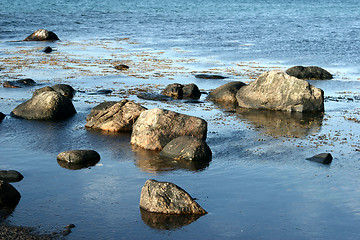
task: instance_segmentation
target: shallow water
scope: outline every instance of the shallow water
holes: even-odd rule
[[[127,2],[106,0],[95,5],[89,1],[59,1],[34,1],[0,1],[0,76],[3,81],[26,77],[34,79],[40,85],[28,88],[10,89],[0,87],[0,111],[8,115],[0,125],[0,169],[16,169],[24,175],[24,180],[13,184],[23,196],[15,211],[6,219],[12,224],[36,227],[45,232],[62,231],[70,222],[76,225],[68,239],[277,239],[359,239],[360,193],[358,189],[360,176],[359,104],[360,100],[358,42],[360,18],[357,1],[321,1],[256,1],[189,1],[185,3],[169,1],[137,1]],[[136,97],[136,93],[143,91],[160,91],[167,83],[196,83],[205,93],[232,80],[250,82],[263,71],[286,68],[297,64],[322,66],[335,74],[335,79],[327,81],[309,81],[325,91],[325,114],[318,116],[275,112],[228,109],[205,100],[206,94],[202,95],[200,103],[146,101]],[[109,134],[85,129],[86,117],[94,106],[103,101],[117,101],[125,98],[133,100],[148,108],[160,107],[203,118],[208,122],[208,144],[214,153],[210,164],[200,165],[183,162],[165,162],[157,157],[157,153],[136,148],[129,144],[130,134]],[[175,219],[140,213],[139,202],[141,188],[148,178],[173,182],[188,191],[209,214],[199,218]],[[30,97],[35,89],[57,83],[68,83],[78,90],[73,102],[78,113],[73,117],[59,122],[28,121],[9,117],[10,111]],[[75,170],[66,168],[56,161],[57,153],[72,149],[94,149],[100,153],[102,159],[96,166]],[[63,41],[54,43],[17,42],[39,28],[47,28],[56,32]],[[330,152],[335,159],[327,166],[304,160],[320,152]],[[195,79],[193,74],[202,73],[217,73],[230,77],[223,80]],[[119,72],[113,69],[118,62],[131,66],[128,72]],[[112,89],[111,95],[88,95],[100,89]],[[50,54],[43,54],[40,49],[50,45],[56,50]]]

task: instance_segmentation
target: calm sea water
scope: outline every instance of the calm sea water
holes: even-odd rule
[[[198,60],[209,59],[220,62],[224,66],[246,61],[275,66],[317,65],[337,73],[333,81],[311,82],[322,89],[330,100],[325,101],[326,114],[320,117],[261,112],[227,112],[206,101],[202,104],[154,103],[130,97],[148,108],[161,107],[204,118],[209,124],[208,143],[213,152],[213,158],[209,165],[155,161],[157,153],[137,149],[129,144],[130,134],[105,134],[84,129],[86,115],[97,102],[105,100],[119,100],[117,93],[112,96],[87,95],[79,91],[73,101],[78,113],[72,118],[58,122],[27,121],[8,117],[0,124],[0,169],[16,169],[25,176],[23,181],[13,184],[22,195],[19,205],[7,219],[10,223],[35,227],[45,232],[60,231],[71,222],[76,225],[68,239],[333,239],[359,239],[360,209],[360,156],[359,123],[348,118],[359,118],[360,85],[358,79],[360,75],[360,4],[356,1],[312,1],[308,0],[286,1],[239,1],[191,0],[187,1],[151,0],[117,1],[105,0],[98,2],[84,0],[34,1],[4,0],[0,2],[0,57],[6,57],[8,52],[25,45],[15,41],[23,39],[36,29],[44,28],[55,32],[65,43],[58,45],[59,53],[65,54],[76,47],[66,45],[67,42],[92,42],[128,38],[139,43],[134,48],[167,52],[174,48],[185,50],[187,55]],[[174,182],[189,192],[210,213],[200,218],[171,219],[145,215],[138,207],[141,188],[148,178]],[[167,84],[170,79],[138,79],[126,76],[89,77],[78,74],[76,78],[62,79],[58,70],[26,69],[21,73],[46,83],[44,75],[53,81],[57,78],[80,89],[114,88],[114,82],[121,81],[123,85],[154,83]],[[56,161],[57,154],[67,149],[95,149],[101,154],[101,161],[94,167],[77,170],[66,169]],[[31,96],[33,89],[7,89],[0,87],[0,111],[8,114],[20,103]],[[178,82],[193,82],[206,90],[225,84],[227,80],[201,80],[179,75]],[[320,152],[332,152],[335,161],[328,167],[304,160]],[[85,48],[77,52],[82,59],[96,57],[101,54]],[[26,46],[43,46],[26,42]]]

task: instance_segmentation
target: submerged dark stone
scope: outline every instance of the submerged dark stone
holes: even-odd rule
[[[58,92],[64,96],[70,98],[68,99],[72,99],[76,92],[70,85],[66,84],[57,84],[51,87],[51,88],[55,90],[57,92]]]
[[[49,47],[45,47],[42,51],[46,53],[50,53],[54,50],[52,48],[48,46]]]
[[[140,92],[142,93],[138,93],[136,96],[141,99],[157,101],[170,101],[175,100],[171,97],[156,93],[150,93]]]
[[[25,78],[27,79],[22,79],[14,81],[4,81],[3,86],[3,87],[8,88],[20,88],[25,87],[32,86],[36,85],[36,82],[33,80],[29,78]]]
[[[18,203],[21,197],[20,193],[10,184],[4,181],[0,180],[0,210],[5,209],[10,210],[10,211],[14,209]]]
[[[114,68],[117,70],[121,70],[120,71],[124,70],[128,70],[129,68],[129,66],[122,64],[118,65],[117,64]]]
[[[197,78],[206,79],[223,79],[228,78],[220,75],[206,74],[198,74],[194,76]]]
[[[2,120],[7,116],[1,112],[0,113],[0,122],[1,124]]]
[[[320,163],[325,164],[330,164],[332,162],[333,158],[331,154],[329,153],[320,153],[322,154],[318,154],[310,158],[305,159],[307,160]]]
[[[114,91],[106,89],[102,89],[95,92],[91,92],[87,94],[89,95],[103,95],[110,94]]]
[[[17,171],[13,170],[0,170],[0,180],[2,180],[8,182],[18,182],[22,180],[24,178],[22,174]]]

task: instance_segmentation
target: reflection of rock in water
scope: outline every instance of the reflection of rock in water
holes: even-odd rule
[[[66,162],[66,161],[57,160],[58,164],[63,168],[64,168],[72,170],[77,170],[85,168],[88,168],[96,165],[97,163],[80,164]]]
[[[246,120],[252,124],[257,128],[261,128],[261,130],[268,134],[276,136],[291,136],[304,137],[308,135],[316,133],[320,131],[324,115],[321,113],[310,113],[288,112],[279,111],[261,110],[236,109],[236,115],[241,119]]]
[[[203,215],[193,214],[189,214],[175,215],[171,214],[155,213],[151,213],[147,211],[140,208],[141,216],[142,219],[144,223],[152,228],[156,229],[165,230],[171,230],[178,229],[186,225],[188,225],[195,221]]]
[[[146,150],[139,147],[133,146],[133,151],[135,159],[135,165],[145,172],[153,173],[165,171],[170,171],[182,169],[192,171],[200,171],[204,169],[209,166],[209,162],[205,161],[197,161],[181,160],[177,160],[161,157],[159,156],[159,152],[157,151]]]
[[[19,192],[10,184],[4,181],[0,180],[0,219],[4,219],[10,215],[15,209],[20,200],[21,196]]]

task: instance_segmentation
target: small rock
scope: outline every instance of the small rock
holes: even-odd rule
[[[22,174],[17,171],[13,170],[0,170],[0,180],[2,180],[8,182],[18,182],[22,180],[24,178]]]
[[[332,162],[333,158],[331,154],[329,153],[320,153],[322,154],[318,154],[310,158],[305,159],[307,160],[319,163],[326,164],[330,164]]]
[[[150,93],[140,92],[142,93],[138,93],[137,96],[138,98],[146,100],[161,101],[170,101],[175,100],[171,97],[156,93]]]
[[[95,92],[91,92],[87,94],[89,95],[105,95],[110,94],[114,91],[106,89],[102,89]]]
[[[50,53],[54,50],[52,48],[48,46],[49,47],[45,47],[42,51],[46,53]]]
[[[295,66],[286,70],[286,73],[292,76],[296,77],[300,79],[311,80],[326,80],[331,79],[334,77],[329,72],[322,68],[315,66],[304,67],[302,66]]]
[[[64,96],[70,98],[68,99],[72,99],[75,94],[76,90],[75,92],[74,88],[69,85],[65,84],[57,84],[51,87],[51,88],[55,90],[57,92],[58,92]]]
[[[193,84],[185,84],[187,85],[183,85],[183,99],[199,99],[201,95],[201,93],[197,85]]]
[[[6,115],[1,112],[0,113],[0,124],[6,116]]]
[[[205,141],[189,136],[183,136],[176,138],[171,141],[161,150],[160,155],[161,156],[178,160],[201,161],[211,161],[212,154],[211,150],[208,146]]]
[[[122,64],[118,65],[117,64],[114,68],[117,70],[123,71],[124,70],[128,70],[129,68],[129,66]]]
[[[34,32],[26,38],[25,37],[24,41],[54,41],[59,40],[58,36],[53,32],[44,29],[40,29]]]
[[[100,161],[100,156],[96,151],[90,150],[72,150],[68,151],[62,152],[58,154],[57,159],[61,161],[66,161],[66,162],[79,164],[96,163]]]
[[[19,201],[21,197],[20,193],[10,184],[4,181],[0,180],[0,209],[4,209],[2,208],[9,209],[9,210],[15,208]]]
[[[36,85],[36,82],[33,80],[29,78],[25,78],[27,79],[22,79],[14,81],[4,81],[3,86],[3,87],[8,88],[19,88],[32,86]]]
[[[230,82],[219,87],[212,91],[207,97],[207,99],[214,101],[227,102],[231,103],[235,103],[237,102],[236,98],[236,94],[241,87],[246,86],[246,84],[242,82],[238,81],[233,81],[235,82]]]
[[[174,184],[169,182],[160,182],[151,179],[147,180],[141,191],[140,204],[140,208],[141,208],[149,212],[154,212],[172,214],[197,214],[202,215],[207,213],[186,191]]]
[[[165,95],[171,97],[175,99],[182,99],[183,95],[183,85],[176,83],[172,84],[170,84],[165,87],[165,89],[160,93],[163,95]]]
[[[220,75],[204,74],[198,74],[194,76],[197,78],[206,79],[223,79],[228,78]]]

